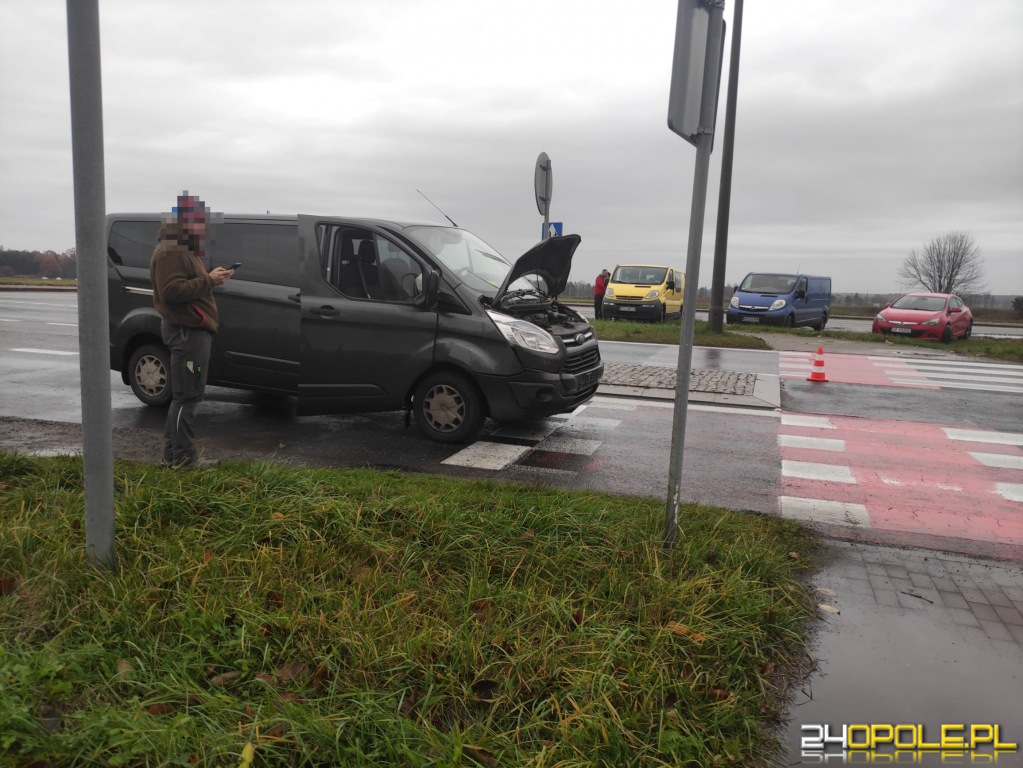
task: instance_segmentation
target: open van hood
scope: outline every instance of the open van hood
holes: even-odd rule
[[[493,300],[494,305],[499,304],[513,282],[522,277],[531,274],[536,274],[543,278],[550,287],[550,295],[557,296],[567,288],[573,254],[581,241],[581,236],[572,234],[549,238],[540,242],[518,258],[498,290]]]

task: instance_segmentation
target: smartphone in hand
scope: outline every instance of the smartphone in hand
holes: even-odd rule
[[[231,270],[236,270],[241,266],[242,262],[237,262],[225,268]]]

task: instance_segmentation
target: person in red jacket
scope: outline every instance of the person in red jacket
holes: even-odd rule
[[[595,318],[600,319],[603,317],[602,306],[604,295],[608,282],[611,273],[605,268],[597,277],[594,284],[594,306]]]
[[[169,374],[172,396],[165,427],[163,458],[165,464],[177,467],[193,468],[201,465],[194,443],[194,427],[198,406],[204,394],[213,335],[217,332],[219,320],[213,288],[222,285],[235,273],[219,266],[208,273],[203,262],[209,213],[202,199],[186,193],[178,197],[173,217],[163,223],[150,266],[154,305],[161,316],[161,336],[170,353]]]

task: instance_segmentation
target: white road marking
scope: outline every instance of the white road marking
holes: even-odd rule
[[[14,348],[9,351],[18,352],[40,354],[44,354],[66,356],[77,356],[79,352],[60,351],[29,348]]]
[[[853,476],[851,470],[848,466],[795,461],[782,460],[782,475],[788,477],[855,484],[856,480]]]
[[[897,372],[887,371],[889,375],[907,378],[921,378],[944,384],[944,380],[958,381],[966,383],[973,382],[987,382],[1009,384],[1023,384],[1023,375],[1016,378],[997,375],[987,375],[981,376],[950,373],[941,373],[926,371],[907,371],[901,370]],[[972,370],[963,373],[977,373]]]
[[[981,361],[967,363],[960,360],[900,360],[896,358],[868,356],[868,359],[876,362],[883,366],[887,364],[892,365],[899,363],[910,365],[917,368],[951,368],[967,366],[971,369],[1005,369],[1011,372],[1016,371],[1023,375],[1023,366],[1016,364],[980,362]]]
[[[602,445],[602,441],[576,438],[556,434],[548,437],[534,448],[540,450],[580,455],[592,455]]]
[[[504,425],[491,434],[496,437],[504,437],[539,441],[566,425],[564,421],[550,420]]]
[[[55,326],[72,327],[76,327],[79,325],[76,323],[67,323],[51,322],[47,322],[46,325]]]
[[[569,427],[609,429],[613,429],[621,424],[621,420],[583,416],[579,417],[574,417],[568,420],[564,426]]]
[[[994,444],[1015,445],[1023,445],[1023,434],[976,430],[945,427],[943,429],[948,439],[975,442],[982,442]]]
[[[779,511],[784,518],[871,528],[869,515],[864,505],[839,502],[834,501],[783,496],[779,498]]]
[[[836,427],[828,417],[820,416],[813,416],[793,414],[782,414],[781,419],[781,424],[787,426],[795,426],[834,430]]]
[[[845,441],[843,440],[814,437],[780,434],[778,437],[778,443],[780,447],[794,448],[802,448],[835,452],[845,452]]]
[[[8,318],[0,318],[0,322],[10,322],[15,323],[20,322],[22,321],[18,319]]]
[[[997,483],[996,486],[997,491],[1001,496],[1010,501],[1023,502],[1023,484],[1009,483]]]
[[[1013,469],[1023,470],[1023,456],[1016,456],[1012,455],[969,452],[972,457],[982,464],[989,467]]]
[[[926,379],[900,379],[892,378],[892,383],[913,386],[928,386],[943,389],[958,389],[993,392],[1019,393],[1023,394],[1023,386],[1015,387],[1000,385],[981,385],[965,384],[937,381],[933,381]]]
[[[530,446],[521,446],[479,441],[440,462],[447,465],[493,470],[502,470],[513,464],[532,449]]]

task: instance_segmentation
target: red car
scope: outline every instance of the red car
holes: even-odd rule
[[[955,338],[968,338],[972,335],[973,319],[970,310],[959,297],[953,294],[916,292],[906,294],[888,305],[873,319],[872,332],[880,334],[891,334],[926,340],[949,342]]]

